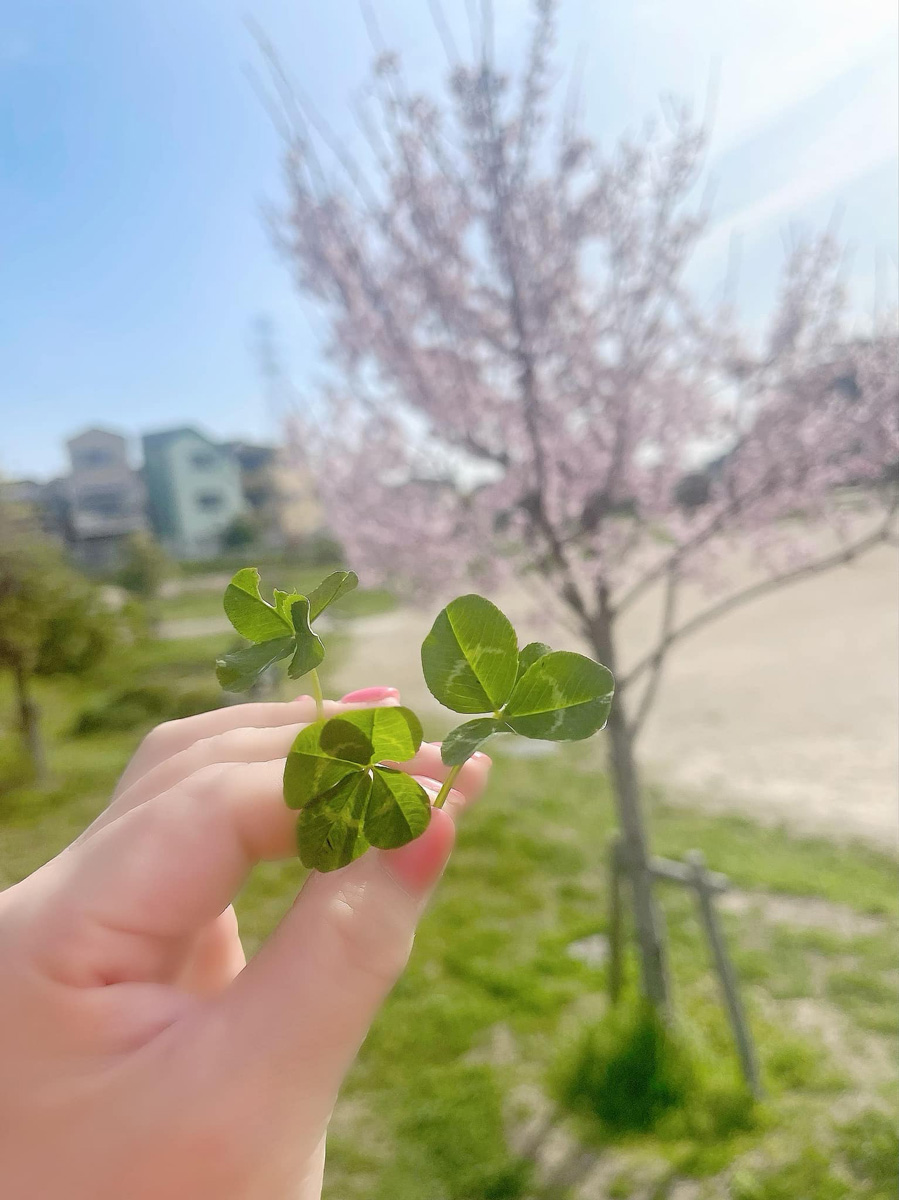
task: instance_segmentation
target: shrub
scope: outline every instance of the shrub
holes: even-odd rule
[[[71,732],[74,737],[83,737],[110,732],[126,732],[146,724],[193,715],[219,707],[221,703],[221,693],[215,688],[201,688],[184,691],[174,689],[162,684],[145,684],[113,693],[85,708],[74,721]]]
[[[572,1111],[596,1120],[610,1132],[645,1131],[653,1128],[670,1109],[684,1105],[694,1084],[693,1069],[681,1041],[648,1005],[638,1003],[614,1008],[598,1023],[585,1031],[563,1060],[559,1070],[557,1090],[561,1103]]]
[[[31,783],[34,775],[34,768],[23,748],[17,740],[11,737],[1,737],[0,742],[0,792],[10,791]]]
[[[216,687],[199,687],[183,691],[177,694],[167,716],[168,720],[187,717],[213,710],[222,706],[222,692]]]
[[[642,1001],[633,996],[585,1031],[561,1054],[554,1072],[554,1090],[561,1105],[577,1116],[583,1139],[604,1144],[610,1139],[651,1133],[669,1146],[668,1155],[681,1173],[695,1177],[718,1173],[734,1157],[742,1140],[763,1120],[764,1112],[755,1104],[738,1074],[733,1054],[722,1055],[719,1038],[694,1014],[672,1026],[665,1023]]]

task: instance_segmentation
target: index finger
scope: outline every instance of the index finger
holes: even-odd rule
[[[271,728],[285,725],[309,723],[317,719],[316,703],[311,696],[303,696],[288,702],[257,702],[232,705],[204,713],[163,723],[149,732],[143,740],[120,778],[113,794],[113,801],[145,774],[166,759],[186,749],[198,741],[241,728]],[[367,707],[361,703],[346,703],[338,701],[324,701],[324,716],[332,716],[348,708]]]

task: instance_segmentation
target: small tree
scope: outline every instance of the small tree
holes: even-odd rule
[[[278,233],[302,293],[321,304],[329,320],[336,377],[324,430],[317,433],[321,494],[331,524],[360,574],[403,576],[416,588],[438,588],[466,573],[524,576],[562,609],[619,682],[609,726],[612,775],[631,876],[644,991],[658,1007],[667,999],[665,948],[655,910],[634,750],[671,648],[710,620],[774,587],[852,559],[888,536],[897,498],[884,473],[899,456],[895,327],[862,339],[849,337],[843,317],[839,248],[829,236],[796,243],[789,257],[767,337],[758,349],[737,334],[732,312],[704,316],[685,282],[686,270],[707,223],[697,196],[706,138],[685,109],[670,109],[667,128],[624,139],[605,155],[566,118],[555,127],[548,85],[555,5],[537,0],[535,31],[520,82],[515,86],[495,68],[486,35],[474,65],[455,62],[444,104],[408,91],[393,55],[377,59],[370,108],[362,115],[379,175],[372,181],[306,107],[286,132],[289,203]],[[623,670],[619,648],[619,620],[653,586],[663,589],[658,636],[641,661]],[[684,618],[678,608],[683,581],[702,572],[710,578],[735,548],[756,568],[749,584],[724,575],[722,597]],[[838,504],[841,484],[863,485],[867,514],[851,517]],[[344,170],[336,183],[319,158],[323,140]],[[307,446],[315,431],[297,426]]]
[[[243,550],[253,545],[258,540],[258,529],[252,518],[247,514],[240,514],[234,518],[224,531],[222,535],[222,549],[227,550]]]
[[[148,533],[139,532],[130,535],[125,546],[124,560],[117,576],[118,584],[135,597],[145,602],[151,602],[158,598],[163,584],[172,575],[172,563],[159,543]]]
[[[136,602],[135,608],[138,619],[150,632],[154,632],[158,622],[157,604],[163,584],[173,574],[173,565],[160,544],[151,534],[138,532],[129,536],[126,543],[124,560],[117,576],[117,583],[132,596]]]
[[[17,726],[37,783],[44,784],[47,779],[46,753],[40,727],[40,712],[32,692],[34,677],[66,673],[78,674],[97,664],[111,643],[110,617],[98,609],[95,594],[64,562],[58,548],[38,531],[27,514],[0,500],[0,670],[9,671],[14,682]]]

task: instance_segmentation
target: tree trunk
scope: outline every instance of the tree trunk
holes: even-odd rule
[[[14,670],[19,731],[26,751],[33,768],[35,782],[40,786],[46,785],[48,774],[45,750],[40,728],[40,710],[29,691],[29,678],[24,666],[18,665]]]
[[[611,766],[615,797],[622,834],[626,874],[631,883],[636,934],[639,950],[643,991],[650,1003],[664,1015],[668,1010],[669,990],[664,930],[654,896],[648,840],[641,803],[640,791],[632,738],[621,698],[616,697],[613,703],[607,728],[611,747]],[[599,616],[590,631],[594,650],[600,660],[617,676],[615,647],[611,620],[605,598],[601,596]]]

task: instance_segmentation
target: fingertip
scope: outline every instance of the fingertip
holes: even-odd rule
[[[441,809],[432,809],[428,828],[416,839],[401,848],[379,852],[384,868],[404,890],[416,896],[425,896],[437,883],[449,859],[455,841],[455,826],[450,814]]]
[[[397,688],[384,686],[372,686],[367,688],[357,689],[348,693],[341,697],[341,703],[374,703],[388,699],[399,699],[400,694]]]

